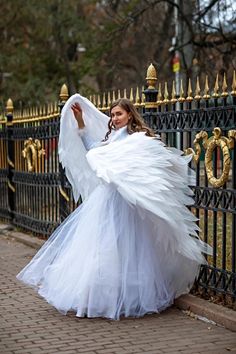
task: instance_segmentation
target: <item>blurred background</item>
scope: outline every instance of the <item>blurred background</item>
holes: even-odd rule
[[[175,78],[178,95],[178,81],[183,78],[185,85],[188,77],[192,78],[195,83],[196,76],[203,77],[208,74],[211,87],[217,73],[221,81],[225,71],[231,78],[236,65],[236,2],[232,0],[140,0],[103,0],[99,1],[69,0],[1,0],[0,35],[1,40],[0,63],[0,100],[2,108],[7,98],[11,97],[15,103],[31,105],[57,99],[60,85],[67,82],[71,94],[78,91],[85,95],[100,93],[109,90],[126,88],[144,84],[146,70],[151,61],[158,70],[158,81],[170,82]]]

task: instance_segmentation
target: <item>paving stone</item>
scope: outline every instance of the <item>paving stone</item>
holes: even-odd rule
[[[36,294],[33,289],[25,286],[16,280],[15,276],[31,258],[36,251],[24,244],[7,240],[5,236],[0,235],[0,323],[0,353],[7,354],[28,354],[35,354],[39,353],[46,354],[70,353],[99,354],[126,354],[130,353],[139,354],[147,353],[152,354],[177,353],[198,354],[236,353],[236,334],[222,327],[215,326],[189,317],[177,308],[173,307],[160,314],[143,316],[143,318],[123,318],[119,321],[98,318],[92,319],[79,319],[73,313],[63,316]]]

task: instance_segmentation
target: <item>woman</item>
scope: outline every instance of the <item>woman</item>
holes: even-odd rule
[[[77,317],[105,317],[118,320],[121,316],[142,316],[147,313],[159,312],[171,305],[176,297],[189,291],[198,273],[200,264],[207,262],[201,252],[211,253],[211,248],[199,239],[197,233],[196,219],[185,205],[193,205],[192,192],[188,186],[194,182],[194,176],[188,165],[191,157],[182,156],[182,152],[165,146],[143,122],[132,103],[124,98],[112,104],[110,111],[110,119],[99,111],[85,98],[77,94],[67,101],[62,112],[59,142],[59,157],[72,187],[75,200],[82,196],[83,202],[54,232],[32,260],[16,277],[23,282],[35,287],[40,295],[64,314],[71,310],[75,311]]]

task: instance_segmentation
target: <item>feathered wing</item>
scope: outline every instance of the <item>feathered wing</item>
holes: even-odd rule
[[[188,187],[195,184],[195,173],[188,166],[191,156],[182,156],[182,151],[172,148],[166,148],[162,142],[156,139],[145,136],[144,133],[135,133],[120,141],[116,141],[110,144],[89,151],[87,155],[87,159],[91,167],[96,173],[97,176],[106,182],[114,184],[119,192],[131,205],[136,206],[140,212],[142,217],[149,216],[155,222],[155,218],[161,219],[168,224],[171,231],[166,236],[166,247],[172,242],[177,242],[188,257],[195,258],[191,247],[188,247],[189,243],[197,242],[200,247],[202,252],[211,253],[212,249],[199,239],[197,233],[198,227],[195,222],[197,220],[187,207],[187,205],[193,205],[192,190]],[[189,237],[190,234],[195,237]]]
[[[87,131],[92,139],[96,142],[100,142],[104,137],[108,129],[108,123],[109,117],[102,113],[87,99],[78,94],[75,94],[69,98],[62,110],[60,124],[60,129],[58,149],[59,159],[65,171],[67,177],[72,187],[74,198],[77,202],[81,194],[83,200],[87,198],[99,182],[99,180],[89,165],[86,159],[86,150],[80,136],[78,126],[70,106],[76,102],[80,103],[83,113],[83,117]]]

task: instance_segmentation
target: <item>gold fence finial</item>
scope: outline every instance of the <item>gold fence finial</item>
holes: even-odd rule
[[[151,63],[148,68],[147,71],[147,76],[146,78],[148,86],[148,89],[155,89],[155,85],[157,81],[157,73],[155,68],[152,63]]]
[[[109,109],[111,105],[111,95],[110,91],[108,91],[107,98],[107,109]]]
[[[106,109],[106,99],[105,92],[103,93],[102,102],[102,108],[101,109],[105,111]]]
[[[6,110],[7,114],[9,114],[13,113],[14,108],[12,99],[10,97],[7,101],[6,106]]]
[[[234,69],[233,74],[232,89],[231,94],[232,96],[236,96],[236,72]]]
[[[209,75],[206,75],[205,82],[204,94],[203,98],[205,99],[209,99],[210,98],[209,91],[208,76]]]
[[[112,101],[113,103],[116,99],[115,92],[113,89],[112,97]]]
[[[196,87],[195,90],[195,94],[194,99],[196,100],[200,100],[201,98],[201,94],[200,96],[201,91],[200,88],[199,77],[197,77]]]
[[[192,89],[191,80],[189,77],[188,88],[188,93],[187,91],[188,95],[186,99],[186,101],[191,102],[193,100],[192,93]]]
[[[222,91],[221,95],[222,97],[226,97],[228,96],[228,92],[226,91],[227,89],[226,74],[225,72],[224,74],[222,87]]]
[[[129,100],[133,103],[134,102],[133,89],[132,87],[130,90],[130,95]]]
[[[142,107],[145,106],[145,97],[144,90],[144,86],[142,86],[142,88],[141,93],[142,91],[141,98],[141,105]]]
[[[140,106],[140,101],[139,90],[138,85],[136,89],[135,104],[133,104],[137,107]]]
[[[159,83],[158,92],[157,101],[157,105],[161,105],[162,101],[162,96],[161,87],[161,83]]]
[[[96,108],[97,106],[96,99],[96,95],[94,93],[93,98],[93,103]]]
[[[165,82],[164,91],[164,98],[163,103],[166,104],[169,102],[169,96],[167,82]]]
[[[59,112],[59,108],[58,103],[56,100],[54,103],[54,112],[57,113]]]
[[[183,80],[181,78],[180,85],[180,93],[178,101],[182,103],[185,101],[184,94],[183,84]]]
[[[219,88],[219,81],[218,74],[217,74],[215,82],[214,91],[213,95],[211,95],[215,98],[218,98],[219,96],[219,92],[218,94]]]
[[[175,82],[173,79],[172,86],[172,90],[171,99],[171,103],[173,103],[173,104],[177,102],[176,95]]]
[[[97,105],[98,109],[101,109],[101,99],[99,94],[98,93],[97,100]]]
[[[124,93],[123,97],[126,98],[127,98],[127,91],[125,87],[124,92]]]
[[[61,88],[60,94],[59,96],[61,101],[63,102],[67,101],[67,100],[69,97],[68,88],[66,84],[63,84]]]

